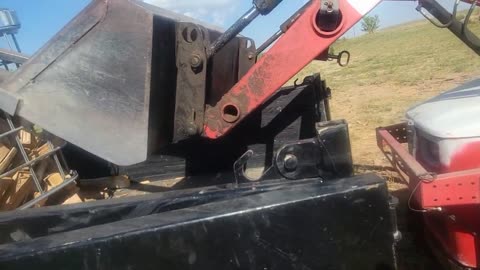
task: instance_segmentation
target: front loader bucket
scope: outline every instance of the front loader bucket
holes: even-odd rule
[[[35,55],[24,64],[20,69],[3,81],[0,87],[20,101],[16,110],[17,115],[45,129],[59,137],[117,165],[130,165],[144,161],[150,150],[168,140],[168,135],[161,132],[170,131],[168,119],[175,93],[176,72],[175,59],[175,21],[188,21],[189,19],[137,1],[121,0],[95,0],[88,6]]]

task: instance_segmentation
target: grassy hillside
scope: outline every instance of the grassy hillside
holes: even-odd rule
[[[335,118],[344,118],[349,121],[353,143],[354,158],[357,163],[368,164],[385,164],[375,145],[374,129],[379,126],[391,124],[401,121],[407,108],[419,102],[473,78],[480,76],[480,58],[446,29],[438,29],[426,21],[420,21],[382,30],[373,34],[368,34],[357,38],[339,41],[333,46],[336,53],[348,49],[352,55],[352,60],[349,66],[344,68],[339,67],[335,62],[322,62],[316,61],[300,72],[299,77],[317,72],[321,73],[333,90],[332,110]],[[480,28],[480,23],[474,26]]]

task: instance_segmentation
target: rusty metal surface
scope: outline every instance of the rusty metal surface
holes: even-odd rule
[[[211,58],[209,62],[208,78],[209,82],[206,99],[206,106],[214,106],[222,97],[238,80],[238,68],[239,62],[236,55],[239,53],[240,42],[238,38],[235,38],[225,45],[225,47]],[[210,39],[212,40],[218,37],[218,33],[210,33]]]
[[[427,171],[413,156],[409,154],[403,144],[406,143],[407,128],[406,123],[401,123],[377,129],[377,137],[378,145],[387,158],[403,179],[410,184],[411,188],[418,186],[419,191],[415,194],[422,208],[426,209],[435,207],[456,206],[461,205],[480,204],[480,191],[478,187],[480,184],[480,169],[460,171],[436,175]]]
[[[397,142],[401,144],[406,143],[408,142],[407,125],[406,123],[398,123],[400,124],[396,124],[381,128],[389,132],[390,134],[390,135],[394,137]]]
[[[436,243],[435,249],[439,247],[442,252],[442,256],[450,258],[458,265],[466,266],[470,269],[477,269],[478,251],[475,247],[478,242],[478,230],[480,223],[477,213],[480,202],[480,169],[467,170],[441,174],[430,173],[411,155],[407,152],[406,147],[399,142],[395,137],[404,138],[400,133],[403,129],[401,124],[377,129],[377,140],[380,148],[392,165],[409,184],[411,193],[408,204],[411,210],[422,213],[426,232],[432,236]],[[411,204],[410,199],[415,199],[418,204]],[[404,123],[405,130],[404,135],[408,134]],[[396,133],[391,134],[389,130]]]
[[[178,23],[176,27],[176,55],[177,77],[173,140],[175,142],[183,140],[191,136],[201,133],[203,128],[205,101],[207,67],[208,63],[205,48],[208,43],[208,34],[207,30],[193,23]]]
[[[284,35],[269,49],[237,84],[230,89],[214,107],[207,107],[205,114],[205,126],[203,136],[214,139],[224,136],[240,123],[243,119],[264,102],[296,74],[341,36],[352,26],[362,18],[355,8],[346,4],[342,9],[343,21],[334,31],[328,32],[322,31],[316,20],[312,20],[318,13],[320,9],[320,1],[311,1],[305,9],[301,8],[301,12]]]
[[[415,185],[417,179],[425,179],[431,177],[431,173],[426,170],[421,164],[417,162],[413,156],[409,154],[407,150],[394,136],[398,137],[403,138],[404,136],[399,134],[403,130],[406,137],[406,124],[407,123],[403,123],[405,130],[402,128],[402,124],[393,126],[392,127],[380,128],[376,130],[377,138],[377,145],[395,169],[405,181],[411,185]],[[389,130],[395,131],[394,135],[389,132]]]
[[[255,63],[256,61],[256,48],[255,43],[252,39],[248,38],[240,38],[239,50],[238,57],[238,79],[242,78]]]

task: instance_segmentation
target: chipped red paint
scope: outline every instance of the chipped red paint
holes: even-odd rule
[[[480,211],[480,169],[453,172],[438,175],[434,182],[429,183],[421,182],[417,198],[420,204],[423,209],[430,209],[436,207],[442,207],[442,213],[434,212],[424,214],[425,224],[448,255],[463,266],[475,268],[479,265],[477,258],[480,254],[480,250],[476,243],[480,240],[478,236],[480,232],[480,219],[478,215]]]
[[[439,204],[441,196],[446,206],[451,205],[455,208],[448,209],[455,218],[453,221],[450,217],[446,217],[441,220],[425,217],[426,221],[429,222],[431,229],[439,240],[441,244],[455,260],[466,266],[474,268],[478,267],[478,255],[480,255],[480,250],[476,243],[479,241],[478,236],[480,232],[480,219],[478,215],[480,211],[480,176],[477,169],[480,168],[480,142],[473,142],[464,145],[457,150],[450,158],[450,164],[442,166],[441,170],[448,173],[442,175],[446,180],[437,185],[437,189],[425,190],[422,198],[434,198],[434,201],[429,202]],[[440,185],[446,186],[449,182],[449,186],[444,190],[437,190]],[[473,170],[478,172],[471,174],[469,170]],[[426,200],[423,204],[429,204]],[[444,236],[445,231],[449,233]],[[450,201],[445,201],[447,197]],[[444,230],[439,229],[444,226]],[[462,207],[454,207],[460,205]]]
[[[477,259],[478,249],[476,243],[478,236],[474,235],[475,232],[469,228],[472,223],[468,224],[468,221],[463,219],[463,217],[457,212],[452,214],[456,219],[446,215],[436,216],[432,214],[425,214],[424,219],[425,225],[432,234],[446,254],[448,254],[449,259],[452,259],[464,267],[477,268],[478,263]],[[477,211],[470,211],[470,214],[478,213],[478,208]]]
[[[426,228],[448,257],[464,267],[477,268],[479,264],[478,259],[480,255],[480,215],[480,158],[480,142],[475,142],[464,145],[452,156],[450,164],[439,169],[435,177],[427,180],[423,178],[427,170],[406,151],[403,145],[398,142],[388,131],[390,127],[377,129],[378,145],[395,168],[408,183],[411,189],[419,188],[414,195],[421,209],[437,209],[423,214]],[[440,173],[446,171],[449,173]]]
[[[214,139],[224,135],[250,113],[257,108],[269,98],[291,78],[323,52],[364,16],[351,6],[346,0],[341,0],[340,5],[343,19],[343,23],[339,30],[328,35],[320,33],[315,24],[315,18],[319,10],[321,1],[311,1],[311,5],[305,10],[282,37],[259,60],[237,84],[214,106],[206,109],[205,120],[204,136]],[[240,109],[240,115],[238,120],[232,123],[223,120],[221,109],[227,104],[233,104]]]

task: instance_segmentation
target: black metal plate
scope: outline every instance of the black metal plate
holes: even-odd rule
[[[314,180],[303,184],[268,192],[147,216],[102,225],[0,246],[0,269],[25,269],[33,266],[37,269],[246,269],[362,269],[374,270],[394,269],[393,236],[386,184],[374,174],[345,180],[326,185]]]

